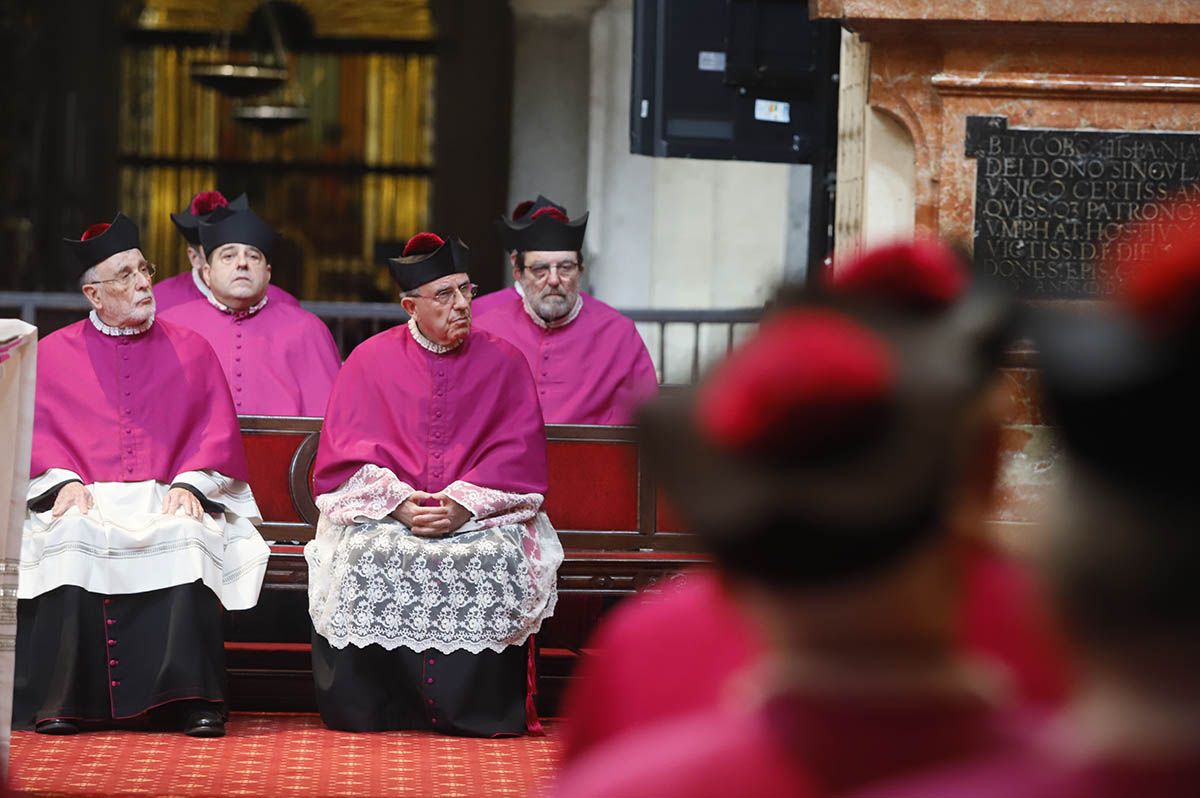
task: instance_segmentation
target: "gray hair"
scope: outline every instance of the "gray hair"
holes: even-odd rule
[[[94,282],[98,279],[98,273],[97,268],[94,264],[86,270],[81,276],[79,280],[79,286],[81,291],[86,284]]]

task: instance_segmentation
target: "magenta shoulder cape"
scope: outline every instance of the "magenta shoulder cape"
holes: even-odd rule
[[[234,407],[218,361],[209,345],[192,331],[158,320],[142,335],[115,337],[102,334],[86,319],[49,335],[39,343],[31,475],[40,474],[51,468],[66,468],[80,475],[85,482],[154,480],[170,484],[182,472],[208,469],[245,482],[249,475]]]
[[[269,297],[267,304],[252,316],[240,316],[220,311],[202,298],[175,307],[162,314],[163,319],[197,332],[209,342],[219,359],[239,414],[290,416],[320,416],[324,414],[329,394],[342,361],[329,329],[320,319],[296,305],[280,303]]]
[[[657,379],[652,361],[633,322],[608,305],[585,295],[581,312],[572,322],[560,328],[544,329],[532,321],[520,298],[500,304],[477,321],[478,327],[509,341],[524,355],[535,380],[546,423],[616,425],[632,423],[636,408],[657,393]]]
[[[161,313],[177,305],[204,298],[196,286],[190,270],[175,276],[158,281],[153,286],[157,311]],[[299,300],[288,292],[273,285],[268,285],[268,294],[272,302],[283,304],[299,305]]]
[[[514,493],[545,493],[547,482],[546,439],[535,387],[523,358],[514,348],[489,334],[473,331],[464,344],[447,354],[434,354],[421,347],[403,324],[374,336],[355,349],[337,377],[328,406],[314,468],[314,488],[317,496],[337,489],[363,466],[371,464],[389,469],[415,489],[436,493],[459,479],[481,487]]]

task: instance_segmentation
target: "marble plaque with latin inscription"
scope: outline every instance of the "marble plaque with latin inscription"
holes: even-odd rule
[[[1024,297],[1039,299],[1100,299],[1123,275],[1110,273],[1111,263],[1136,264],[1153,252],[1154,240],[1185,228],[1200,227],[1196,206],[1174,202],[1180,199],[1200,201],[1200,133],[1009,128],[1005,116],[970,116],[966,123],[966,154],[977,159],[974,225],[974,265],[979,274],[998,279]],[[1123,233],[1130,223],[1145,224],[1147,232],[1132,242]]]

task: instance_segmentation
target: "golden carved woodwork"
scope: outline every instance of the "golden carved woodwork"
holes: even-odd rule
[[[348,0],[292,0],[293,4],[303,8],[312,20],[315,35],[319,37],[379,37],[411,39],[432,39],[435,34],[433,19],[426,0],[388,0],[384,2],[367,2]],[[252,14],[261,4],[261,0],[221,0],[202,2],[195,0],[145,0],[131,22],[140,28],[152,30],[204,31],[244,30]]]

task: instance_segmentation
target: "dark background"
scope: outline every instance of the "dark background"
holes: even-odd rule
[[[59,239],[78,236],[89,223],[109,220],[118,209],[120,157],[118,112],[122,47],[152,35],[159,44],[199,45],[197,32],[141,31],[133,26],[142,4],[121,0],[8,0],[0,5],[0,46],[5,54],[5,78],[0,83],[5,112],[0,123],[0,246],[4,253],[0,290],[53,291],[76,290],[74,269],[63,260]],[[277,3],[290,51],[338,49],[343,52],[431,51],[437,56],[432,187],[428,219],[432,230],[460,235],[479,254],[477,282],[487,291],[501,286],[499,265],[499,246],[492,220],[505,209],[507,196],[512,75],[512,18],[505,0],[430,0],[437,35],[433,41],[414,43],[386,38],[317,41],[305,29],[303,3]],[[339,225],[339,218],[289,219],[302,229]],[[254,45],[264,34],[254,27],[235,34],[233,45]],[[223,168],[219,181],[236,185],[250,178]],[[335,166],[325,179],[362,179],[348,171],[340,177]],[[270,208],[255,208],[270,219]]]

